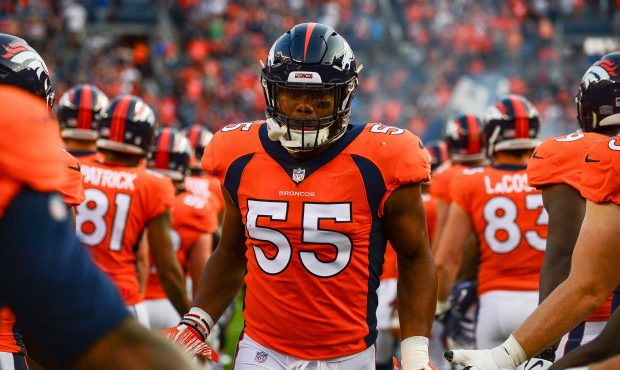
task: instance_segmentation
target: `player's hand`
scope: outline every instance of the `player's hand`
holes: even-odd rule
[[[469,366],[476,370],[489,370],[512,369],[516,369],[519,365],[527,360],[525,353],[520,345],[512,335],[509,339],[501,345],[489,350],[459,350],[449,351],[444,354],[445,358],[453,364],[465,366]]]
[[[209,315],[201,309],[194,307],[182,319],[180,323],[176,327],[168,328],[162,332],[165,336],[182,347],[190,356],[201,356],[214,362],[218,362],[218,354],[205,342],[213,325],[213,321]]]

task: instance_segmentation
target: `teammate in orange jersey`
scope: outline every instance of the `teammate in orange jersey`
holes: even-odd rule
[[[61,97],[56,110],[56,114],[61,127],[61,135],[65,143],[67,150],[74,156],[84,162],[95,158],[97,150],[96,142],[98,135],[97,129],[99,117],[108,105],[109,101],[106,95],[94,85],[86,84],[82,84],[73,87],[66,91]]]
[[[578,104],[578,114],[581,130],[566,136],[549,139],[537,148],[528,165],[528,180],[530,185],[542,190],[544,205],[549,214],[549,232],[545,260],[541,273],[541,284],[539,301],[543,301],[570,273],[571,258],[585,211],[585,200],[579,193],[580,171],[585,151],[595,142],[617,133],[620,128],[620,121],[608,114],[600,114],[601,103],[599,96],[620,97],[614,85],[605,82],[601,83],[603,79],[616,79],[620,82],[618,63],[620,59],[620,52],[604,56],[587,70],[581,81],[577,98]],[[541,359],[549,366],[554,360],[554,353],[557,358],[577,347],[590,341],[601,332],[612,311],[612,296],[585,321],[563,337],[559,345],[553,346],[537,356],[533,363]]]
[[[463,241],[474,232],[480,242],[478,282],[479,310],[476,332],[476,345],[480,348],[497,345],[535,309],[538,300],[539,273],[543,261],[547,230],[547,215],[544,209],[541,192],[527,185],[526,165],[533,149],[538,145],[539,117],[535,107],[523,97],[513,95],[488,108],[484,129],[484,136],[489,156],[492,160],[492,166],[464,170],[453,178],[451,190],[453,199],[445,231],[442,235],[436,257],[439,283],[439,300],[445,300],[453,286],[461,263]]]
[[[170,209],[174,202],[174,189],[171,181],[162,175],[148,170],[141,165],[143,158],[147,155],[153,140],[155,125],[155,116],[151,108],[139,98],[129,95],[116,97],[103,114],[99,123],[99,138],[96,143],[104,159],[82,165],[83,180],[87,199],[77,209],[76,225],[78,238],[90,251],[96,264],[108,274],[119,290],[126,304],[141,322],[148,326],[148,315],[143,305],[143,298],[140,293],[136,265],[136,250],[141,237],[146,234],[161,283],[168,297],[178,312],[185,312],[189,304],[185,289],[184,277],[173,252],[170,237]]]
[[[159,131],[155,139],[149,162],[149,168],[159,172],[172,179],[175,185],[176,195],[172,213],[171,239],[177,258],[181,267],[191,275],[193,284],[193,291],[195,291],[205,264],[212,251],[212,234],[217,228],[217,221],[214,214],[209,209],[205,199],[184,190],[184,181],[192,156],[191,147],[188,140],[178,131],[168,128],[164,128]],[[167,298],[160,284],[154,265],[148,278],[145,300],[146,307],[148,311],[151,328],[161,330],[178,323],[180,316]]]
[[[192,193],[206,198],[209,204],[209,209],[211,209],[219,223],[223,215],[224,207],[224,201],[219,180],[214,176],[205,172],[202,168],[200,164],[205,149],[214,135],[206,128],[200,125],[195,125],[184,132],[190,143],[194,151],[195,158],[190,165],[190,176],[187,176],[185,182],[185,188]]]
[[[129,317],[115,288],[95,266],[75,237],[67,209],[54,191],[64,186],[65,174],[62,156],[57,148],[59,131],[57,124],[42,101],[13,87],[0,86],[0,129],[3,133],[0,137],[0,293],[0,304],[13,310],[21,326],[43,351],[44,357],[38,358],[46,367],[62,369],[113,369],[126,370],[157,366],[162,369],[194,369],[180,354]],[[3,370],[27,369],[22,353],[7,350],[3,339],[0,366]]]
[[[437,217],[436,226],[433,234],[431,234],[433,251],[435,251],[446,222],[449,208],[452,198],[450,190],[453,177],[464,169],[483,165],[485,160],[484,149],[481,138],[481,123],[478,117],[470,114],[466,114],[457,117],[447,122],[444,132],[444,140],[447,146],[450,161],[441,165],[434,171],[432,185],[429,192],[433,198],[436,206]],[[441,146],[436,150],[444,150]]]
[[[229,125],[216,134],[205,151],[202,162],[206,172],[219,176],[225,195],[226,207],[221,241],[207,264],[192,308],[177,327],[168,329],[169,336],[193,345],[199,344],[245,283],[245,326],[233,365],[236,370],[305,368],[374,369],[374,344],[376,337],[376,293],[387,239],[396,250],[398,262],[398,307],[400,315],[402,364],[405,370],[429,369],[428,338],[433,317],[436,294],[435,268],[429,246],[419,183],[429,180],[429,163],[420,140],[408,131],[381,124],[349,125],[350,105],[358,80],[359,67],[347,42],[329,26],[313,23],[298,24],[278,39],[270,50],[261,78],[267,105],[267,120]]]
[[[55,93],[45,63],[36,51],[29,46],[23,39],[7,34],[0,34],[0,81],[0,85],[14,86],[30,93],[45,101],[49,110],[53,104]],[[71,207],[79,205],[84,199],[84,194],[79,164],[68,152],[61,148],[62,144],[59,135],[54,135],[57,140],[58,149],[60,153],[64,164],[65,180],[63,186],[56,189],[62,196],[66,204]],[[13,315],[8,308],[0,309],[0,319],[4,325],[0,325],[0,351],[7,353],[25,353],[20,332],[14,324]]]
[[[620,136],[599,141],[586,150],[581,169],[580,193],[586,200],[586,208],[583,221],[573,254],[571,270],[568,276],[512,334],[505,343],[492,349],[472,351],[453,351],[445,355],[457,364],[472,366],[479,370],[495,369],[513,369],[557,340],[605,302],[609,295],[620,283],[620,270],[617,263],[620,258],[620,247],[617,236],[617,231],[620,226],[620,183],[618,173],[620,166]],[[596,361],[611,353],[599,349],[583,359]],[[552,368],[562,368],[570,362],[561,360]],[[609,95],[606,100],[610,103],[616,99]],[[617,344],[617,331],[613,339]],[[618,110],[614,110],[613,114],[618,116]]]
[[[588,132],[593,131],[608,134],[618,131],[620,120],[620,108],[616,104],[619,94],[620,53],[613,53],[603,57],[587,70],[582,79],[577,100],[578,118],[585,133],[577,133],[567,136],[566,141],[547,144],[544,152],[537,150],[533,159],[532,163],[549,159],[565,170],[560,173],[552,172],[558,184],[567,184],[561,187],[553,186],[553,202],[550,206],[551,215],[568,214],[578,222],[583,218],[578,238],[574,235],[576,226],[564,225],[563,240],[553,240],[552,248],[561,248],[557,253],[573,247],[565,245],[576,239],[571,261],[570,273],[563,282],[559,283],[564,277],[553,275],[549,284],[560,284],[552,293],[548,293],[555,285],[551,285],[546,291],[549,295],[538,308],[511,336],[508,341],[509,345],[481,351],[456,351],[452,355],[457,363],[474,365],[482,369],[492,368],[501,362],[505,368],[515,368],[528,358],[542,350],[578,324],[589,313],[605,301],[601,294],[609,294],[619,282],[614,279],[617,267],[610,273],[608,264],[617,264],[612,252],[619,248],[609,248],[617,244],[609,235],[615,221],[606,221],[615,208],[605,202],[613,202],[619,188],[616,179],[618,163],[616,140]],[[570,152],[571,156],[581,157],[580,168],[560,151],[560,145]],[[584,212],[579,194],[570,193],[572,189],[579,189],[581,196],[586,199]],[[563,367],[580,357],[568,354],[570,361],[560,361]],[[549,180],[539,172],[533,172],[537,177],[531,181]],[[594,136],[600,141],[585,148]],[[564,272],[561,268],[554,272],[561,276]],[[558,204],[559,195],[566,204]],[[538,360],[529,362],[527,366],[537,364]],[[555,226],[560,225],[558,220],[552,220]],[[545,206],[549,198],[546,193]],[[575,295],[565,299],[568,294]]]

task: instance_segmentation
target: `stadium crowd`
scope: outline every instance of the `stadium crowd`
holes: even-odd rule
[[[294,0],[142,1],[134,3],[144,6],[161,6],[172,18],[177,37],[170,38],[155,36],[156,40],[101,33],[87,33],[89,26],[103,20],[114,20],[118,4],[108,1],[58,1],[32,1],[6,2],[1,11],[0,29],[5,32],[22,35],[42,53],[58,83],[59,95],[71,86],[86,81],[94,83],[111,97],[123,92],[137,94],[154,106],[162,124],[185,127],[197,123],[215,130],[230,122],[260,118],[264,108],[262,93],[256,77],[271,40],[294,24],[310,19],[332,26],[347,38],[362,64],[367,65],[353,110],[353,122],[383,122],[410,129],[426,140],[438,138],[443,124],[448,118],[445,107],[450,104],[453,86],[463,77],[478,78],[489,75],[504,79],[508,84],[505,92],[521,94],[531,99],[540,111],[546,125],[543,131],[546,136],[561,133],[574,126],[574,87],[580,72],[594,60],[579,47],[561,44],[556,36],[564,21],[574,19],[597,19],[597,1],[456,1],[398,0],[387,2],[368,0],[334,0],[326,1]],[[157,71],[152,68],[153,61],[162,62],[163,70]],[[620,4],[616,1],[615,20],[620,19]]]

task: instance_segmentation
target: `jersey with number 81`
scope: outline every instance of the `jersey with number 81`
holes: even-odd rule
[[[82,165],[82,171],[86,200],[77,208],[76,219],[77,236],[82,244],[88,248],[95,262],[111,279],[115,283],[127,305],[132,305],[144,300],[140,295],[135,264],[137,245],[145,226],[154,218],[172,207],[174,200],[174,190],[171,180],[157,173],[141,167],[128,167],[103,164],[93,161]]]
[[[478,295],[493,290],[539,290],[539,275],[543,260],[546,243],[548,216],[543,206],[541,191],[528,187],[525,169],[489,167],[465,169],[453,179],[451,189],[453,200],[468,213],[480,243],[480,261],[478,277]]]
[[[374,343],[376,336],[377,289],[386,242],[381,223],[385,199],[394,189],[403,184],[429,180],[430,166],[419,139],[408,131],[379,124],[351,126],[339,140],[316,157],[301,162],[292,158],[279,143],[268,139],[266,124],[258,122],[226,127],[215,135],[205,152],[202,163],[207,172],[218,176],[240,211],[246,228],[247,286],[245,301],[245,333],[260,344],[294,357],[311,360],[341,357],[362,351]]]

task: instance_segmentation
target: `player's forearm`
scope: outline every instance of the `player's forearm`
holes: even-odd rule
[[[569,331],[595,309],[603,303],[609,293],[598,293],[589,286],[586,282],[580,281],[571,277],[560,285],[538,308],[522,325],[513,332],[514,336],[521,345],[527,356],[531,357],[561,338],[561,336]]]
[[[437,277],[434,260],[429,249],[420,247],[420,251],[414,257],[406,256],[398,258],[398,267],[399,271],[398,280],[398,307],[401,333],[403,339],[414,336],[422,336],[429,337],[432,324],[434,318],[437,292]]]
[[[219,246],[212,254],[203,272],[193,305],[202,309],[210,315],[214,322],[217,322],[226,309],[235,298],[244,284],[244,275],[246,268],[246,260],[243,254],[235,253],[226,248]]]
[[[177,311],[182,316],[190,309],[189,301],[185,286],[185,278],[182,271],[178,265],[179,264],[170,264],[163,268],[157,267],[158,276],[161,282],[162,287],[168,298]]]
[[[543,302],[568,276],[570,272],[571,264],[572,248],[569,253],[563,253],[559,251],[555,252],[549,252],[556,248],[549,246],[549,242],[548,245],[547,250],[542,268],[540,274],[539,302]]]

